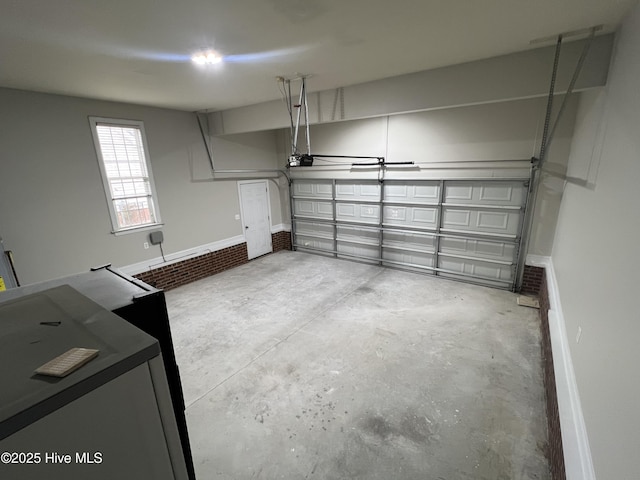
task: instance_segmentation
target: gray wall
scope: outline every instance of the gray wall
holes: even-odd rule
[[[339,155],[383,156],[390,162],[412,161],[420,165],[420,169],[387,169],[386,178],[401,178],[504,177],[529,178],[529,159],[538,153],[546,105],[546,98],[527,99],[412,113],[317,125],[311,127],[311,147],[312,153]],[[562,180],[544,173],[536,206],[529,254],[550,255],[562,193]],[[549,152],[547,168],[562,174],[566,171],[574,124],[577,98],[572,97],[556,132],[555,139]],[[353,171],[345,167],[325,168],[313,173],[301,167],[291,172],[294,177],[359,178],[377,178],[377,171]],[[487,168],[473,169],[447,168],[459,162],[482,163]],[[280,150],[287,150],[289,130],[280,132]],[[494,161],[521,160],[510,165],[520,168],[504,169],[507,164]],[[560,105],[563,96],[556,98],[556,108]],[[314,165],[323,165],[323,161],[318,159]],[[345,160],[349,166],[355,160]]]
[[[241,224],[233,217],[240,212],[236,180],[212,182],[206,154],[194,114],[169,110],[4,89],[0,90],[0,231],[7,249],[13,250],[21,283],[30,283],[86,270],[92,266],[107,263],[123,267],[160,256],[158,247],[143,249],[148,231],[113,236],[89,124],[88,116],[100,116],[144,121],[165,239],[164,247],[166,255],[242,235]],[[251,134],[233,135],[213,140],[217,164],[229,168],[265,167],[274,168],[277,162],[275,133],[263,132]],[[276,225],[282,222],[278,188],[271,188],[272,224]]]
[[[324,91],[310,94],[309,101],[312,153],[384,156],[390,161],[409,161],[430,163],[505,160],[525,160],[520,164],[527,167],[527,160],[538,154],[554,53],[553,46],[345,87],[343,91]],[[578,94],[571,99],[550,150],[546,169],[541,178],[527,254],[550,255],[563,188],[562,176],[566,173]],[[210,114],[211,130],[216,133],[247,132],[283,127],[288,121],[283,101],[274,101]],[[605,35],[595,39],[576,86],[584,91],[602,86],[606,82],[613,36]],[[579,41],[563,45],[556,92],[565,92],[584,43]],[[451,172],[434,170],[432,165],[412,172],[388,169],[386,178],[434,178],[451,176]],[[353,177],[355,173],[325,168],[320,173],[296,171],[295,176]],[[287,130],[279,130],[278,157],[285,158],[289,152]],[[508,176],[504,171],[494,168],[481,171],[456,171],[458,175]],[[376,179],[377,172],[358,171],[357,176]],[[556,97],[556,113],[562,97]],[[523,172],[512,170],[519,179]],[[297,144],[305,149],[302,138]]]
[[[310,93],[308,104],[311,124],[345,120],[350,120],[419,111],[529,98],[547,95],[553,62],[555,45],[531,50],[430,70],[344,87],[342,91],[332,90]],[[273,101],[212,113],[211,117],[213,130],[219,134],[227,134],[281,128],[288,125],[288,117],[282,101]],[[582,89],[605,85],[613,35],[596,36],[575,88]],[[555,91],[562,93],[566,91],[585,40],[573,42],[564,42]],[[313,76],[308,81],[308,88],[313,92]]]
[[[640,267],[638,248],[640,233],[640,199],[638,192],[640,173],[640,7],[636,8],[626,20],[618,36],[608,84],[604,90],[583,96],[578,115],[575,138],[569,165],[569,179],[563,197],[552,256],[558,283],[562,310],[596,475],[600,479],[623,479],[640,478],[637,455],[640,442],[640,384],[638,380],[640,321],[636,300],[638,296],[637,278]],[[583,330],[578,344],[576,338],[579,327]]]
[[[0,232],[8,249],[14,250],[22,282],[32,282],[84,270],[93,265],[110,262],[119,267],[133,265],[144,269],[159,257],[158,246],[143,250],[147,231],[115,236],[111,234],[108,213],[87,116],[91,115],[144,120],[165,234],[165,253],[171,254],[242,236],[241,223],[233,218],[239,211],[236,179],[218,172],[214,180],[194,115],[189,113],[115,103],[0,89],[0,145]],[[383,155],[391,161],[447,162],[527,159],[537,153],[544,110],[544,98],[520,98],[540,94],[551,63],[549,48],[349,87],[345,99],[346,118],[381,114],[376,118],[319,124],[312,128],[313,152],[361,155]],[[256,129],[253,106],[240,115],[233,111],[210,115],[211,132],[238,132],[212,137],[215,169],[276,168],[284,164],[288,150],[283,130],[250,131]],[[562,188],[556,178],[543,179],[529,253],[550,254]],[[267,173],[254,175],[271,179],[272,226],[288,222],[288,199],[284,177]],[[611,37],[599,38],[583,87],[603,84]],[[550,163],[564,173],[575,110],[572,105],[555,141]],[[510,78],[523,68],[537,72],[522,83]],[[578,43],[567,46],[566,61],[580,52]],[[411,107],[433,109],[414,113],[398,113]],[[569,70],[563,65],[562,83],[566,83]],[[450,92],[444,97],[431,94],[440,89]],[[277,111],[286,111],[281,102]],[[219,129],[221,119],[227,128]],[[388,172],[389,177],[403,173]]]

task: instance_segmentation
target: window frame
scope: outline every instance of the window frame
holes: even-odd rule
[[[111,118],[94,116],[89,116],[89,120],[102,180],[103,188],[111,222],[112,229],[111,234],[118,235],[153,229],[163,225],[161,219],[156,188],[153,175],[149,150],[143,121]],[[147,177],[149,182],[150,196],[153,207],[155,222],[129,227],[119,227],[117,214],[111,192],[111,188],[107,174],[106,167],[99,139],[97,128],[100,125],[107,125],[126,128],[131,127],[138,129],[141,137],[145,163],[147,171]]]

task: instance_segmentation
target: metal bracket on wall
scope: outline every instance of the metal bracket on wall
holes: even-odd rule
[[[434,251],[434,267],[437,268],[439,267],[439,258],[441,239],[441,232],[443,220],[444,188],[445,184],[444,180],[440,180],[439,186],[438,199],[438,220],[436,232]],[[439,274],[436,269],[435,275]]]
[[[208,131],[209,131],[208,117],[206,117],[206,132],[199,112],[196,112],[196,117],[201,135],[207,155],[212,176],[213,177],[201,180],[192,180],[192,182],[207,182],[218,181],[241,180],[246,180],[254,177],[247,177],[247,174],[254,174],[273,173],[284,176],[290,182],[291,180],[286,170],[280,169],[216,169],[214,164],[213,151],[209,137]],[[220,178],[215,178],[216,174],[230,175]],[[256,178],[261,178],[265,175],[257,175]],[[269,179],[274,181],[279,188],[278,182],[273,179]]]
[[[334,178],[332,181],[332,207],[333,229],[333,241],[334,257],[337,258],[338,254],[338,249],[337,228],[338,230],[337,221],[337,217],[336,194],[336,181]]]
[[[552,142],[557,128],[562,118],[568,100],[572,94],[596,32],[602,29],[602,24],[591,28],[564,33],[557,36],[553,67],[550,83],[545,119],[539,154],[537,158],[533,156],[530,178],[530,189],[525,213],[522,237],[519,250],[518,275],[515,290],[520,291],[522,286],[524,273],[524,266],[530,242],[540,177],[540,173],[543,168],[549,148]],[[562,103],[552,127],[551,122],[555,87],[562,43],[563,39],[569,36],[582,35],[589,32],[588,39],[579,58]]]

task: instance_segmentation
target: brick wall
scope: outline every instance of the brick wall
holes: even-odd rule
[[[209,276],[248,262],[246,242],[238,245],[202,255],[134,275],[134,277],[150,285],[163,290],[168,290]]]
[[[272,233],[272,239],[273,251],[276,252],[282,250],[292,250],[291,245],[291,232],[281,231],[282,232]]]
[[[566,480],[565,472],[563,448],[561,434],[554,369],[548,318],[549,302],[548,290],[543,268],[539,268],[543,273],[538,287],[540,304],[540,312],[542,336],[542,348],[544,375],[544,383],[546,395],[547,407],[548,432],[549,438],[548,453],[550,468],[553,480]]]
[[[134,277],[154,287],[165,290],[169,290],[221,272],[248,262],[246,243],[191,258],[169,265],[134,275]],[[291,250],[291,232],[280,231],[272,234],[272,243],[274,252],[282,250]]]
[[[539,295],[540,291],[541,284],[544,277],[544,268],[525,265],[524,269],[523,278],[523,283],[521,289],[521,293],[528,294]]]

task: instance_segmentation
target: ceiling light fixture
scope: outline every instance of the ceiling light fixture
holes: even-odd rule
[[[222,56],[218,53],[212,50],[207,51],[194,54],[190,59],[195,63],[199,65],[211,65],[219,63],[222,61]]]

